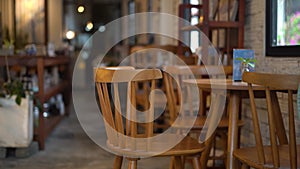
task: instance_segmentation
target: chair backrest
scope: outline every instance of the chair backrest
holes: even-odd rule
[[[176,117],[178,115],[173,113],[178,111],[178,107],[175,105],[183,106],[179,103],[182,103],[182,99],[181,95],[183,91],[181,90],[185,90],[184,92],[188,97],[185,98],[190,100],[186,102],[189,103],[188,108],[190,114],[194,114],[192,107],[197,106],[199,103],[195,103],[196,105],[193,105],[192,96],[194,95],[190,87],[184,85],[182,81],[186,79],[205,78],[226,78],[232,75],[232,70],[233,72],[232,66],[213,66],[196,65],[192,66],[166,66],[164,69],[164,81],[166,88],[167,97],[168,103],[168,107],[170,111],[170,121],[172,122]],[[200,99],[200,106],[199,115],[205,115],[206,99],[206,95],[200,89],[199,93]]]
[[[155,92],[151,92],[155,89],[156,80],[162,78],[162,74],[160,70],[156,69],[135,69],[124,67],[126,68],[97,68],[94,70],[96,86],[100,104],[101,112],[104,120],[107,137],[107,146],[116,150],[116,153],[123,154],[119,150],[135,151],[138,152],[139,146],[134,142],[134,138],[141,137],[149,138],[148,137],[153,137],[154,104],[153,104]],[[136,101],[136,83],[140,82],[149,81],[151,85],[151,90],[149,102],[150,107],[146,112],[142,113],[137,110]],[[143,130],[139,129],[139,124],[145,124]],[[147,147],[147,141],[143,147]],[[132,156],[138,155],[133,153]]]
[[[130,52],[129,64],[134,67],[137,68],[152,68],[161,67],[161,65],[166,64],[173,64],[174,61],[172,59],[176,53],[178,51],[177,50],[176,46],[166,45],[146,45],[144,46],[135,46],[131,47]],[[170,63],[164,63],[166,62],[172,62]]]
[[[289,150],[290,168],[297,169],[297,151],[295,129],[294,109],[293,105],[295,101],[293,99],[293,93],[297,90],[300,83],[300,75],[274,74],[265,73],[249,72],[244,72],[243,75],[243,81],[247,82],[249,87],[249,94],[251,106],[253,123],[256,144],[259,161],[264,164],[269,163],[270,161],[267,156],[265,150],[263,149],[264,145],[261,133],[259,117],[255,102],[255,98],[252,86],[253,84],[260,85],[265,87],[266,100],[267,104],[268,116],[268,128],[270,135],[271,155],[272,153],[271,164],[276,168],[280,167],[280,156],[286,156],[287,154],[280,153],[278,146],[281,145],[288,145]],[[289,139],[287,139],[286,130],[284,126],[282,115],[278,101],[276,91],[287,92],[288,110],[288,134]]]
[[[178,46],[170,45],[143,45],[145,46],[137,45],[139,46],[134,46],[130,48],[129,64],[137,68],[155,68],[159,67],[160,68],[164,66],[162,65],[181,65],[185,64],[190,65],[195,65],[196,63],[197,57],[192,53],[190,48],[188,47],[184,47],[182,48],[185,55],[177,53],[178,51]]]

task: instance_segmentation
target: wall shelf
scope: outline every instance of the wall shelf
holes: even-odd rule
[[[44,117],[45,131],[45,137],[48,137],[49,135],[55,128],[60,122],[63,118],[65,116],[57,115],[56,116],[52,116],[45,118]]]
[[[222,29],[229,28],[237,28],[241,25],[240,24],[239,22],[235,22],[219,21],[211,21],[210,23],[209,21],[208,27],[209,25],[210,29],[219,29],[224,28]],[[199,24],[187,26],[184,26],[179,29],[182,31],[191,31],[201,29],[199,30],[203,29],[203,27],[207,26],[202,23]]]
[[[184,39],[182,37],[184,32],[189,31],[194,31],[201,30],[209,39],[213,43],[216,48],[220,49],[222,55],[226,54],[228,57],[227,64],[231,64],[232,56],[232,48],[244,48],[244,32],[245,4],[245,0],[202,0],[202,4],[198,5],[184,4],[180,4],[179,9],[179,17],[186,19],[190,22],[191,18],[197,15],[200,23],[193,25],[185,25],[179,24],[179,39]],[[184,46],[182,42],[179,43],[178,53],[181,53],[181,47]],[[192,8],[199,10],[197,14],[192,15]],[[208,56],[205,53],[201,56]],[[205,58],[204,60],[209,60],[209,58]]]
[[[43,96],[45,100],[49,100],[50,98],[54,96],[58,93],[60,93],[68,87],[69,83],[69,82],[65,80],[56,85],[52,87],[48,88],[45,89],[44,92],[45,90],[44,96]]]
[[[64,101],[65,105],[65,114],[67,115],[69,114],[68,109],[69,102],[71,94],[71,72],[70,70],[71,58],[67,56],[57,56],[53,57],[45,56],[0,56],[0,66],[5,66],[7,61],[9,66],[18,66],[35,69],[38,79],[38,86],[39,90],[35,95],[38,99],[41,105],[46,102],[52,97],[60,93],[63,94]],[[39,112],[39,118],[38,127],[35,127],[34,132],[34,139],[38,141],[40,150],[41,149],[42,151],[45,147],[45,140],[46,138],[60,121],[61,121],[64,116],[60,115],[52,116],[45,118],[43,115],[44,110]],[[58,84],[53,86],[49,88],[44,89],[44,73],[46,69],[56,66],[61,66],[64,68],[60,70],[63,75],[64,79],[61,79]]]

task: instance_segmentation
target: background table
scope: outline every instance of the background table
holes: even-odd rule
[[[231,169],[236,167],[233,156],[233,152],[238,146],[238,129],[237,120],[238,122],[240,112],[239,111],[241,100],[243,98],[248,98],[248,87],[247,83],[241,82],[235,82],[231,79],[191,79],[187,80],[184,80],[184,83],[190,85],[195,85],[201,90],[226,90],[229,97],[229,106],[228,104],[229,112],[229,119],[228,136],[227,151],[226,156],[227,160],[226,164],[226,168]],[[264,89],[263,87],[255,85],[253,85],[253,89],[255,92],[255,96],[260,97],[264,95],[263,91]],[[272,97],[277,97],[275,92],[275,94],[276,95]]]

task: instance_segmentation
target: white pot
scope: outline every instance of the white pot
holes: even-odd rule
[[[21,105],[20,106],[15,103],[14,98],[15,97],[13,97],[9,99],[5,98],[0,98],[0,147],[28,147],[31,142],[33,138],[33,114],[32,110],[33,102],[28,96],[26,99],[22,99]]]

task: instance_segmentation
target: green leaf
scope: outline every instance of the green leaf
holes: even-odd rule
[[[237,57],[236,60],[243,62],[245,62],[245,59],[241,57]]]
[[[26,96],[26,95],[25,91],[23,87],[23,83],[22,82],[18,80],[15,80],[11,82],[7,82],[3,84],[2,88],[2,92],[4,96],[10,96],[8,97],[16,96],[15,103],[16,101],[16,104],[20,105],[21,103],[22,98],[25,98]]]
[[[247,64],[253,68],[255,67],[254,63],[249,63]]]
[[[258,62],[257,61],[255,58],[248,58],[238,57],[234,60],[242,61],[240,62],[245,63],[251,66],[252,67],[254,67],[254,63]]]
[[[18,95],[15,99],[16,104],[21,105],[21,100],[23,99],[19,96]]]

